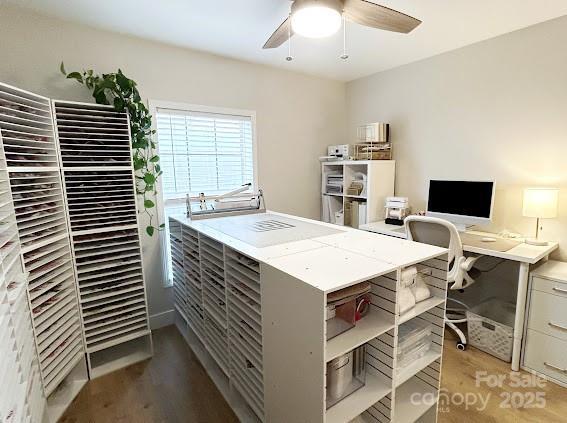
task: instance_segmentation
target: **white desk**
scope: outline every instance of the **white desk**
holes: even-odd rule
[[[514,326],[514,336],[513,353],[511,366],[513,371],[518,371],[520,367],[520,359],[526,308],[526,301],[528,288],[529,266],[537,263],[548,258],[549,254],[558,248],[558,243],[554,242],[550,242],[547,246],[536,246],[525,244],[523,242],[506,251],[498,251],[490,248],[491,243],[486,243],[486,247],[473,246],[463,243],[463,250],[467,252],[509,260],[519,263],[518,291],[517,290],[515,325]],[[362,225],[360,229],[385,235],[393,236],[399,238],[407,238],[401,226],[389,225],[382,221],[378,221],[373,223]],[[468,231],[467,234],[498,238],[498,235],[475,231]]]

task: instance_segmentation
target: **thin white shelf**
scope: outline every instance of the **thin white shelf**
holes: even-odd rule
[[[355,327],[327,341],[325,356],[327,362],[347,352],[352,350],[374,338],[394,328],[394,323],[390,322],[392,316],[385,312],[381,312],[376,308],[372,308],[368,315],[364,316],[361,320],[357,322]]]
[[[346,197],[350,199],[359,199],[366,200],[368,197],[365,195],[352,195],[344,194],[344,197]]]
[[[326,423],[341,423],[348,422],[355,418],[391,392],[391,383],[387,380],[374,375],[370,373],[366,373],[366,385],[359,389],[337,403],[326,411]]]
[[[114,371],[139,362],[151,358],[152,354],[150,342],[148,338],[149,334],[141,337],[133,339],[125,343],[120,344],[115,347],[111,347],[96,353],[90,354],[91,378],[96,378]]]
[[[440,349],[436,346],[432,346],[430,350],[421,358],[413,362],[407,366],[403,368],[398,369],[395,377],[396,383],[398,387],[403,384],[415,375],[437,360],[442,356]]]
[[[445,299],[439,297],[433,296],[425,300],[417,303],[415,307],[403,314],[399,318],[399,324],[402,324],[418,316],[423,313],[440,305],[445,303]]]
[[[412,378],[402,385],[396,390],[395,403],[395,411],[393,420],[397,423],[414,423],[428,411],[432,407],[436,406],[436,402],[432,403],[428,403],[427,401],[416,402],[411,400],[413,393],[419,393],[421,398],[436,398],[437,389],[417,378]]]

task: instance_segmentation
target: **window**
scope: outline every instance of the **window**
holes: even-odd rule
[[[165,273],[168,277],[167,284],[171,286],[171,260],[169,248],[169,234],[167,229],[168,217],[173,214],[185,213],[186,209],[185,203],[186,195],[197,196],[202,192],[208,195],[222,194],[250,182],[256,190],[255,139],[255,113],[250,111],[224,110],[196,106],[158,103],[152,109],[162,172],[161,187],[158,204],[162,210],[166,227],[162,243],[164,253]]]
[[[246,183],[254,183],[252,120],[251,116],[243,116],[163,109],[158,108],[156,118],[160,160],[163,171],[162,187],[164,200],[166,204],[171,200],[184,199],[187,193],[196,196],[203,192],[208,195],[219,194],[232,190]]]

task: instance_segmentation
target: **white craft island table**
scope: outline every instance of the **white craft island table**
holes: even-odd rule
[[[440,378],[446,294],[446,249],[272,212],[192,221],[183,216],[169,217],[177,326],[237,415],[240,420],[290,423],[347,422],[355,419],[370,422],[407,422],[436,420]],[[329,293],[365,281],[372,281],[371,310],[355,327],[327,341],[325,317],[326,298]],[[366,344],[366,385],[327,409],[326,404],[326,362]],[[396,365],[398,326],[411,319],[423,319],[433,325],[433,346],[424,357],[403,368]],[[400,316],[398,298],[401,270],[414,264],[424,275],[433,296]]]

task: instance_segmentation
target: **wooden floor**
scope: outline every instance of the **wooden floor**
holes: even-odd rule
[[[152,422],[188,422],[201,423],[218,422],[229,423],[238,421],[236,417],[174,325],[153,331],[154,355],[151,359],[88,382],[59,422],[66,423],[76,422],[81,423],[106,423],[129,422],[141,423]]]
[[[155,351],[154,358],[89,382],[64,415],[61,422],[97,423],[118,422],[156,422],[229,423],[238,421],[235,416],[175,327],[171,326],[153,332]],[[457,351],[453,339],[447,339],[443,361],[442,392],[439,423],[499,422],[567,422],[567,390],[550,383],[544,388],[511,388],[508,381],[503,383],[502,388],[489,388],[484,384],[476,388],[476,371],[485,371],[492,375],[509,375],[509,365],[473,348],[463,352]],[[522,392],[522,398],[529,400],[530,392],[543,391],[546,402],[545,408],[513,409],[500,407],[504,392]],[[486,409],[482,410],[479,394],[484,401],[490,394]],[[468,396],[468,405],[460,401]]]
[[[472,347],[463,352],[456,349],[453,335],[446,331],[442,369],[440,405],[438,423],[447,423],[491,422],[498,423],[535,422],[540,423],[567,422],[567,389],[524,372],[517,373],[511,377],[510,363],[506,363]],[[477,388],[477,372],[481,372],[502,379],[501,385],[497,383],[495,387],[490,387],[487,382],[482,381]],[[545,400],[543,408],[535,408],[537,395]],[[515,387],[518,375],[521,375],[525,387]],[[469,395],[468,405],[461,403],[461,398]],[[545,384],[544,388],[536,387],[534,382],[541,382]],[[485,409],[481,404],[481,400],[487,400]],[[470,405],[475,401],[472,396],[476,397],[476,404]],[[516,404],[516,408],[507,406]]]

